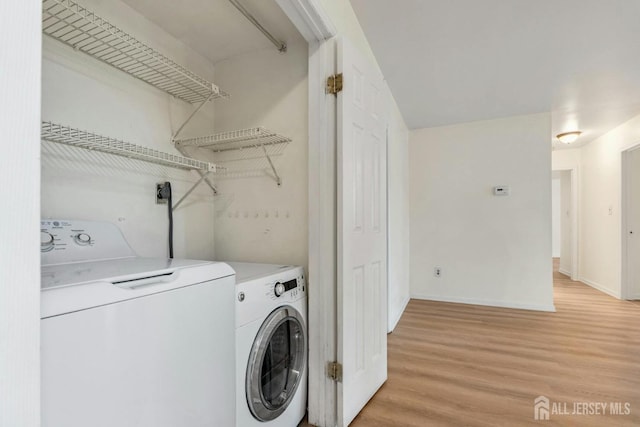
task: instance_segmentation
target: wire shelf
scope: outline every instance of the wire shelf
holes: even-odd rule
[[[177,147],[197,147],[207,149],[213,153],[213,159],[218,167],[214,175],[219,178],[231,178],[262,175],[271,173],[278,183],[280,179],[273,161],[281,156],[291,139],[261,127],[251,128],[186,139],[179,139],[174,141]]]
[[[67,145],[116,155],[165,166],[189,170],[198,170],[206,172],[215,171],[216,167],[210,163],[167,153],[127,142],[50,122],[43,121],[41,127],[41,138],[48,141]]]
[[[43,0],[42,27],[45,34],[64,43],[176,97],[190,103],[203,102],[210,99],[229,96],[212,83],[181,66],[157,51],[153,49],[71,0]]]
[[[231,151],[249,151],[253,149],[262,149],[262,147],[285,146],[291,141],[291,139],[278,134],[261,127],[252,128],[227,132],[219,133],[211,135],[185,139],[179,139],[175,141],[176,144],[184,146],[195,146],[209,149],[215,153],[219,153]]]

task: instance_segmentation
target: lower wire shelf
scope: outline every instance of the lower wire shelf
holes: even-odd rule
[[[41,127],[41,138],[47,141],[116,155],[170,167],[191,170],[196,170],[206,172],[215,172],[216,168],[214,164],[182,156],[167,153],[157,150],[74,128],[46,121],[43,121]]]
[[[216,194],[216,189],[206,178],[217,170],[215,164],[177,155],[167,153],[157,150],[70,127],[42,120],[41,129],[41,139],[51,142],[119,156],[143,161],[159,165],[186,170],[196,170],[201,178],[173,205],[172,209],[176,209],[193,191],[200,183],[206,182]]]

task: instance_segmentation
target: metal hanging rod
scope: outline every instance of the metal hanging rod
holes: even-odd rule
[[[285,42],[280,41],[273,36],[268,30],[264,28],[250,12],[237,0],[229,0],[230,3],[239,11],[260,31],[277,47],[278,51],[283,53],[287,51],[287,46]]]

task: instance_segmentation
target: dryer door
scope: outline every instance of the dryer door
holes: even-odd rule
[[[262,325],[256,337],[252,347],[247,368],[246,383],[246,395],[248,405],[254,417],[263,422],[275,419],[285,411],[296,391],[305,372],[307,353],[306,331],[303,318],[297,310],[290,306],[282,306],[271,313]]]

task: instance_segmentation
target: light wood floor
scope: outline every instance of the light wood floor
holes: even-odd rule
[[[395,331],[388,338],[389,379],[353,422],[353,427],[398,426],[500,426],[543,425],[606,426],[640,425],[640,305],[615,299],[580,282],[574,282],[557,271],[554,275],[554,286],[556,313],[547,313],[425,301],[412,300]],[[555,402],[567,402],[567,410],[572,411],[574,402],[630,402],[632,414],[625,416],[569,416],[552,414],[549,422],[534,421],[533,401],[540,394]]]

